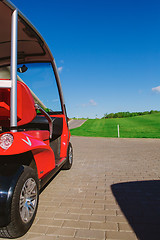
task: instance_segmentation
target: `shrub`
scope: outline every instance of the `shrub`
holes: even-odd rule
[[[104,115],[103,119],[104,118],[120,118],[131,117],[144,115],[151,114],[160,113],[160,111],[154,110],[150,110],[152,111],[137,112],[133,112],[131,113],[127,111],[128,112],[121,112],[105,114]]]

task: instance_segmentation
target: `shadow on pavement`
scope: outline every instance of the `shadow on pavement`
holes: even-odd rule
[[[138,238],[140,240],[160,240],[160,180],[154,180],[152,181],[142,181],[128,182],[113,184],[111,187],[113,193],[121,209]]]

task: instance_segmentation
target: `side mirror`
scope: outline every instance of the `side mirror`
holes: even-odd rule
[[[18,68],[17,70],[19,73],[23,73],[27,71],[28,69],[26,65],[22,65],[24,66]]]

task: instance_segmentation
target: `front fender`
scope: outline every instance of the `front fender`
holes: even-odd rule
[[[7,134],[11,134],[13,137],[13,142],[12,144],[7,150],[0,147],[0,155],[15,155],[30,151],[38,149],[50,149],[50,147],[42,141],[36,138],[31,135],[27,134],[27,132],[11,132],[13,133],[7,132]],[[0,136],[4,134],[3,133],[0,135]]]
[[[10,221],[11,217],[11,204],[14,190],[18,180],[24,170],[24,166],[12,165],[9,168],[8,165],[2,165],[0,169],[0,227],[3,227],[8,225]]]
[[[45,144],[43,141],[38,139],[33,136],[28,134],[27,131],[26,132],[22,132],[8,133],[13,135],[13,142],[12,144],[7,150],[3,149],[0,146],[0,156],[11,156],[21,154],[27,152],[32,152],[35,162],[36,162],[38,177],[41,178],[43,177],[55,168],[55,157],[53,152],[49,145]]]

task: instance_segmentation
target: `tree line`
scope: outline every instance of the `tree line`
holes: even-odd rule
[[[160,111],[154,110],[150,110],[152,111],[137,112],[120,112],[114,113],[104,114],[104,117],[102,118],[122,118],[131,117],[144,115],[151,114],[160,113]]]

